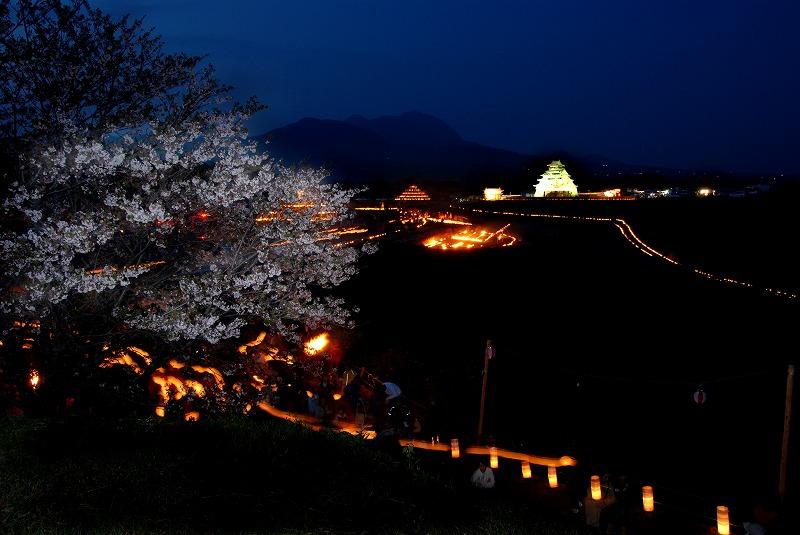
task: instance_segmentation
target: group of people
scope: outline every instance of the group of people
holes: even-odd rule
[[[403,397],[402,389],[394,382],[382,381],[362,367],[359,372],[348,370],[341,376],[324,377],[313,389],[307,391],[308,396],[307,407],[309,414],[320,420],[333,418],[349,420],[364,428],[370,425],[378,432],[398,432],[409,427],[409,417],[413,428],[413,416],[402,401]],[[341,401],[333,394],[337,391],[342,392]]]

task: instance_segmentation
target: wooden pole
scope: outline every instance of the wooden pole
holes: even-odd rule
[[[786,396],[784,422],[780,467],[779,490],[779,497],[782,502],[785,500],[786,487],[787,467],[792,406],[794,375],[794,365],[789,364],[787,371]]]
[[[491,341],[487,340],[485,352],[481,398],[479,419],[478,428],[478,443],[480,443],[482,438],[484,415],[485,401],[488,377],[488,371],[491,347]]]

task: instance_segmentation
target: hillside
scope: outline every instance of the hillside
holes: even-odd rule
[[[241,418],[185,424],[152,419],[103,421],[95,420],[48,421],[6,418],[0,426],[0,533],[112,534],[255,533],[415,533],[448,534],[539,533],[553,535],[579,535],[586,531],[546,520],[519,501],[476,495],[465,486],[474,463],[459,465],[448,464],[449,472],[438,465],[427,463],[415,452],[401,450],[397,443],[382,445],[331,432],[318,433],[288,422]]]

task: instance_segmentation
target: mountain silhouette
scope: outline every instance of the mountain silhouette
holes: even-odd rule
[[[362,183],[384,180],[401,180],[411,178],[426,181],[498,181],[521,173],[530,156],[466,141],[451,127],[436,117],[418,112],[409,112],[394,116],[385,116],[372,119],[354,115],[343,121],[306,118],[254,138],[268,145],[269,152],[285,162],[293,164],[304,163],[325,167],[337,180]]]
[[[582,192],[608,187],[706,183],[709,177],[720,174],[699,170],[679,170],[653,166],[632,165],[596,155],[580,157],[565,151],[534,154],[525,154],[487,146],[465,140],[450,125],[431,115],[412,111],[397,115],[383,116],[372,119],[359,115],[353,115],[344,120],[306,118],[254,138],[274,156],[288,164],[308,164],[327,169],[332,180],[361,184],[401,182],[436,183],[475,192],[484,187],[495,186],[514,192],[532,191],[534,184],[549,162],[558,159],[564,162]]]

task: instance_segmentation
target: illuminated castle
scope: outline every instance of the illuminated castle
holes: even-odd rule
[[[542,174],[535,187],[534,197],[573,197],[578,195],[577,188],[564,166],[560,160],[555,160],[549,164],[546,172]]]
[[[415,185],[411,185],[401,194],[394,199],[397,201],[429,201],[430,199],[427,193],[421,190]]]

